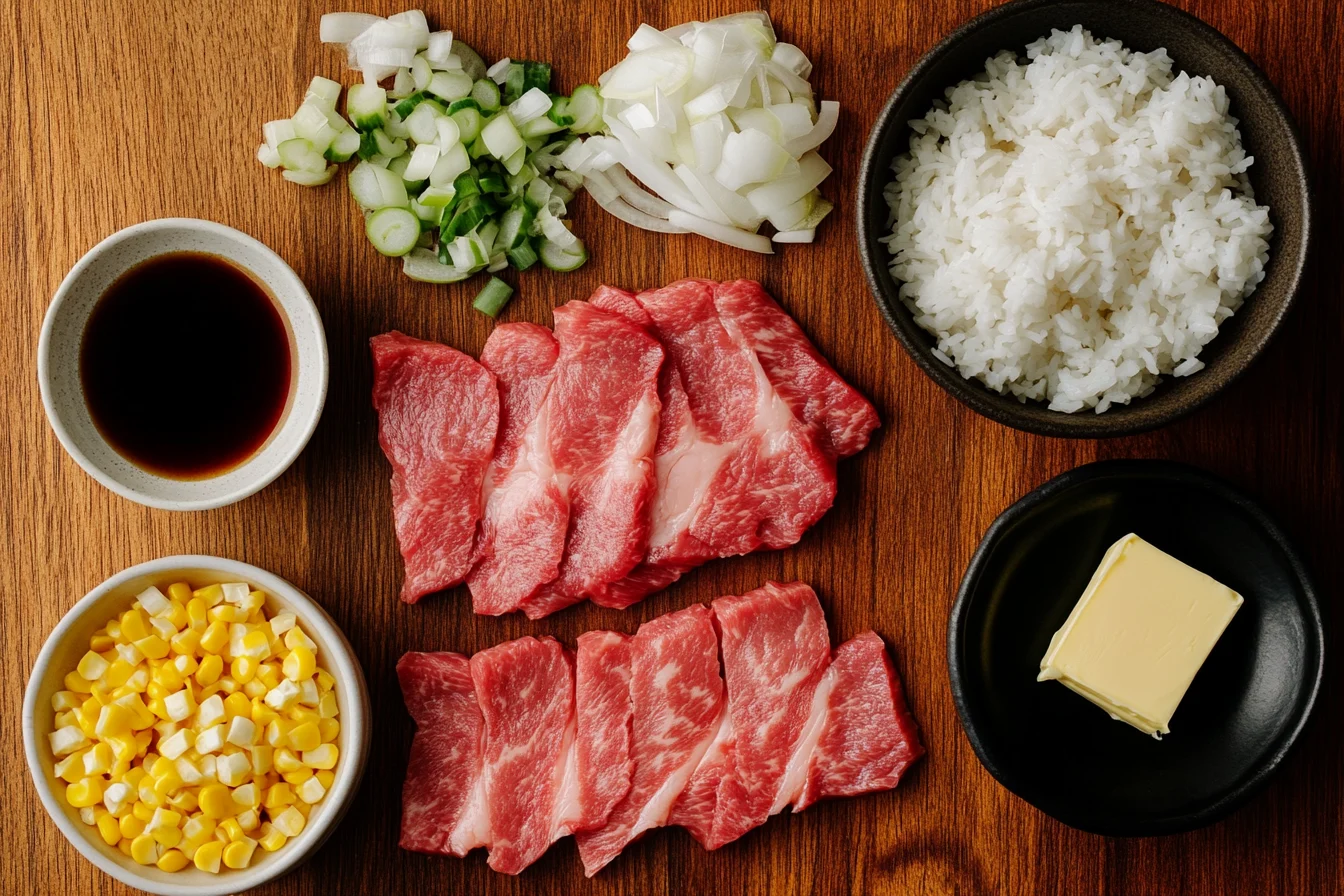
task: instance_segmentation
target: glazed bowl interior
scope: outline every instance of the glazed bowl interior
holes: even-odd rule
[[[65,278],[49,307],[39,343],[39,382],[45,409],[61,443],[82,468],[109,489],[136,502],[163,509],[194,510],[226,505],[256,492],[281,474],[303,449],[319,420],[327,388],[327,350],[321,317],[302,281],[280,257],[259,241],[227,226],[194,219],[160,219],[129,227],[110,236],[87,253]],[[172,252],[197,252],[218,256],[247,271],[268,293],[285,323],[291,351],[291,380],[286,408],[267,441],[244,462],[217,475],[199,479],[172,479],[141,468],[118,453],[99,433],[85,400],[80,370],[83,332],[96,303],[120,276],[139,263]],[[183,363],[236,363],[226,346],[181,346]]]
[[[1277,92],[1251,60],[1223,35],[1198,19],[1155,0],[1015,0],[968,22],[928,53],[905,78],[881,114],[870,137],[862,169],[858,211],[861,252],[869,282],[887,322],[919,366],[942,387],[970,408],[1003,424],[1046,435],[1090,438],[1134,433],[1164,425],[1200,407],[1241,374],[1261,352],[1284,317],[1298,289],[1306,257],[1311,216],[1309,183],[1300,137]],[[880,240],[890,232],[889,209],[882,193],[893,178],[892,161],[909,149],[909,122],[925,115],[946,90],[984,70],[986,60],[1004,49],[1025,54],[1025,46],[1057,29],[1066,31],[1079,23],[1097,38],[1115,38],[1132,50],[1149,52],[1165,47],[1178,71],[1210,77],[1226,89],[1245,149],[1255,160],[1248,174],[1258,203],[1269,207],[1274,229],[1265,279],[1198,357],[1207,367],[1189,377],[1166,377],[1153,394],[1099,414],[1087,409],[1071,414],[1049,410],[1044,403],[1024,403],[965,378],[931,354],[936,339],[918,325],[899,296],[900,284],[890,275],[890,251]]]
[[[41,801],[66,838],[89,860],[120,881],[152,893],[209,896],[236,893],[283,875],[314,852],[333,830],[352,801],[364,769],[371,735],[369,697],[361,668],[343,634],[316,603],[289,582],[249,564],[208,556],[168,557],[127,569],[92,590],[65,615],[42,648],[26,689],[23,723],[26,755]],[[213,874],[192,867],[173,873],[138,864],[101,839],[96,827],[85,825],[64,797],[65,783],[56,777],[46,734],[55,728],[51,696],[64,687],[63,679],[88,649],[89,638],[115,615],[129,609],[136,595],[150,585],[165,587],[175,581],[185,581],[193,586],[242,581],[267,593],[267,616],[287,610],[295,613],[300,626],[318,646],[318,665],[334,676],[340,726],[335,743],[340,751],[332,786],[323,800],[315,805],[306,828],[273,854],[258,848],[250,867]]]

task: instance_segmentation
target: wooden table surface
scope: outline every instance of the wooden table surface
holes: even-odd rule
[[[574,215],[593,260],[575,276],[528,272],[503,319],[549,323],[551,308],[607,282],[640,289],[687,276],[760,278],[846,376],[876,403],[884,423],[870,449],[841,465],[837,505],[794,549],[713,563],[625,613],[585,605],[542,621],[473,617],[464,589],[408,607],[396,600],[402,572],[391,521],[387,466],[377,447],[366,339],[391,327],[478,353],[493,324],[469,307],[476,285],[438,287],[410,282],[367,244],[343,179],[320,190],[293,187],[252,160],[262,122],[293,113],[312,74],[345,78],[342,53],[316,40],[321,5],[282,0],[48,0],[0,2],[1,92],[9,126],[0,193],[11,231],[0,247],[0,421],[10,446],[0,469],[3,510],[0,703],[0,892],[19,894],[129,893],[80,858],[41,809],[24,766],[19,720],[27,674],[47,634],[79,596],[128,564],[190,551],[236,558],[271,570],[308,590],[349,634],[374,695],[375,735],[368,770],[351,813],[314,860],[264,891],[279,894],[517,893],[706,894],[769,893],[1344,893],[1344,761],[1340,665],[1333,665],[1311,728],[1267,789],[1224,822],[1188,835],[1142,840],[1107,839],[1070,830],[1006,792],[978,763],[957,721],[946,673],[946,619],[959,578],[986,527],[1005,506],[1048,479],[1085,462],[1112,457],[1169,457],[1210,469],[1260,498],[1301,543],[1331,613],[1344,573],[1340,385],[1344,375],[1344,289],[1340,282],[1344,13],[1339,0],[1182,0],[1248,52],[1277,84],[1305,134],[1316,179],[1318,226],[1311,275],[1284,330],[1252,372],[1193,418],[1145,436],[1100,442],[1054,440],[1017,433],[966,411],[921,374],[883,324],[860,271],[852,213],[861,149],[879,107],[912,64],[940,38],[993,0],[782,0],[768,4],[779,32],[812,56],[818,95],[843,101],[842,126],[823,151],[836,170],[825,190],[839,207],[815,243],[768,259],[687,237],[655,237],[617,223],[584,199]],[[568,641],[597,626],[633,631],[640,622],[693,602],[754,588],[766,579],[809,581],[820,594],[837,641],[872,627],[891,644],[929,753],[895,792],[821,804],[799,816],[780,817],[719,852],[705,853],[682,830],[655,831],[588,883],[569,839],[516,879],[489,872],[481,852],[461,861],[398,850],[399,794],[411,733],[393,670],[404,650],[474,651],[520,635],[550,633]],[[324,316],[331,357],[330,395],[314,439],[292,468],[262,493],[224,510],[179,514],[141,508],[102,489],[63,452],[43,416],[36,379],[36,343],[44,309],[66,271],[97,241],[128,224],[175,214],[213,219],[246,231],[273,247],[307,282]],[[743,1],[575,3],[535,0],[525,4],[428,4],[427,14],[492,59],[505,55],[553,60],[563,89],[591,80],[624,55],[623,41],[642,20],[660,27],[746,8]],[[221,362],[227,345],[163,346],[162,366]],[[351,2],[387,15],[405,3]]]

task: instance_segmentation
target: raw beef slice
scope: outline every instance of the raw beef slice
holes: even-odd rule
[[[829,636],[825,618],[815,592],[804,583],[768,584],[745,595],[721,597],[712,604],[720,635],[727,699],[719,734],[672,813],[669,823],[685,826],[707,848],[715,850],[761,824],[784,807],[798,784],[787,782],[789,768],[802,765],[793,761],[811,712],[817,687],[830,663]]]
[[[472,566],[476,526],[482,511],[482,485],[486,466],[493,455],[499,418],[499,398],[494,376],[470,357],[446,346],[392,332],[370,339],[374,370],[373,403],[379,415],[379,440],[393,471],[391,486],[397,535],[406,570],[401,599],[409,602],[460,583]]]
[[[894,789],[906,769],[924,753],[916,724],[907,707],[900,684],[881,638],[870,630],[838,647],[818,693],[825,707],[815,746],[811,751],[801,791],[793,802],[795,812],[802,811],[817,800]]]
[[[551,456],[546,407],[559,350],[551,330],[529,323],[511,323],[497,327],[486,342],[480,362],[495,375],[500,395],[500,421],[494,456],[484,478],[484,512],[476,544],[477,564],[467,576],[475,613],[497,615],[517,610],[521,601],[558,575],[569,518],[569,504],[558,481]]]
[[[613,808],[629,792],[633,767],[631,756],[631,637],[614,632],[594,631],[579,636],[577,644],[576,673],[576,700],[577,728],[575,745],[581,809],[575,827],[576,831],[594,829],[604,824]]]
[[[484,789],[489,820],[489,864],[495,870],[516,875],[542,855],[553,841],[568,834],[577,795],[577,780],[572,751],[575,729],[573,664],[567,650],[554,639],[523,637],[474,654],[469,663],[484,726],[482,753]]]
[[[714,303],[725,321],[743,337],[750,346],[771,383],[802,422],[813,430],[823,448],[834,457],[847,457],[859,452],[868,444],[872,431],[880,425],[874,407],[838,374],[813,346],[796,322],[757,282],[742,280],[718,284]]]
[[[643,623],[632,640],[632,749],[633,773],[629,792],[614,808],[603,827],[576,836],[586,875],[591,877],[645,831],[664,825],[676,800],[713,739],[723,700],[723,684],[719,673],[718,644],[709,609],[701,604]]]
[[[407,709],[417,725],[403,788],[403,809],[400,846],[409,850],[465,856],[471,849],[485,844],[485,814],[479,779],[483,723],[471,677],[468,657],[453,653],[412,653],[405,654],[396,667]]]
[[[521,602],[521,607],[533,620],[575,603],[608,584],[624,577],[643,558],[648,541],[650,504],[654,483],[652,453],[658,428],[659,405],[657,383],[665,352],[654,337],[627,319],[586,302],[573,301],[555,310],[555,336],[560,347],[547,404],[549,446],[557,477],[566,488],[570,511],[563,557],[557,577]]]
[[[836,487],[834,456],[816,438],[821,429],[804,423],[772,382],[756,353],[753,341],[717,303],[718,283],[699,280],[684,280],[635,297],[643,316],[613,302],[634,322],[644,323],[664,345],[669,359],[659,386],[663,410],[654,459],[656,482],[648,551],[641,564],[622,580],[596,592],[592,597],[600,605],[623,608],[675,580],[682,572],[711,559],[793,545],[832,505]],[[795,335],[815,354],[791,320]],[[849,390],[871,412],[871,405]]]

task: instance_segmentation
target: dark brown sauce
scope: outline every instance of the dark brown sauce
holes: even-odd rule
[[[86,403],[98,431],[118,453],[141,468],[174,479],[199,479],[217,475],[246,462],[267,441],[285,411],[291,384],[291,346],[286,324],[268,291],[246,271],[223,258],[205,253],[175,252],[144,261],[119,277],[97,301],[83,332],[79,369]]]

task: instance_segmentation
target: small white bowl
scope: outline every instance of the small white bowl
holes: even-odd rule
[[[66,276],[54,296],[44,319],[38,347],[38,377],[45,412],[62,446],[82,468],[107,488],[137,503],[168,510],[202,510],[234,503],[260,490],[286,470],[303,449],[317,425],[327,393],[328,357],[322,319],[302,281],[275,252],[246,234],[215,222],[185,218],[165,218],[134,225],[111,235],[85,254]],[[250,271],[273,297],[290,336],[294,372],[289,398],[281,420],[267,442],[244,463],[219,475],[197,480],[181,480],[158,476],[131,463],[108,444],[94,425],[84,398],[79,372],[81,344],[85,325],[97,301],[120,275],[143,261],[168,253],[186,251],[217,255]],[[228,347],[220,346],[221,361]]]
[[[365,767],[371,738],[370,700],[361,668],[344,636],[318,604],[289,582],[252,565],[212,556],[186,555],[161,558],[128,568],[90,591],[64,616],[43,645],[27,685],[22,722],[26,758],[42,804],[66,838],[89,860],[122,883],[163,896],[223,896],[242,892],[284,875],[314,853],[331,833],[352,802]],[[138,864],[101,840],[96,827],[85,825],[63,796],[64,783],[56,777],[47,735],[53,728],[52,695],[63,688],[63,679],[87,650],[90,636],[115,615],[129,609],[136,595],[151,584],[163,586],[182,579],[197,587],[208,584],[241,581],[267,593],[267,615],[286,610],[296,613],[302,627],[318,646],[319,666],[333,674],[339,710],[338,757],[333,784],[323,801],[316,804],[303,831],[273,854],[257,849],[253,864],[244,870],[223,869],[216,875],[192,867],[173,873]]]

